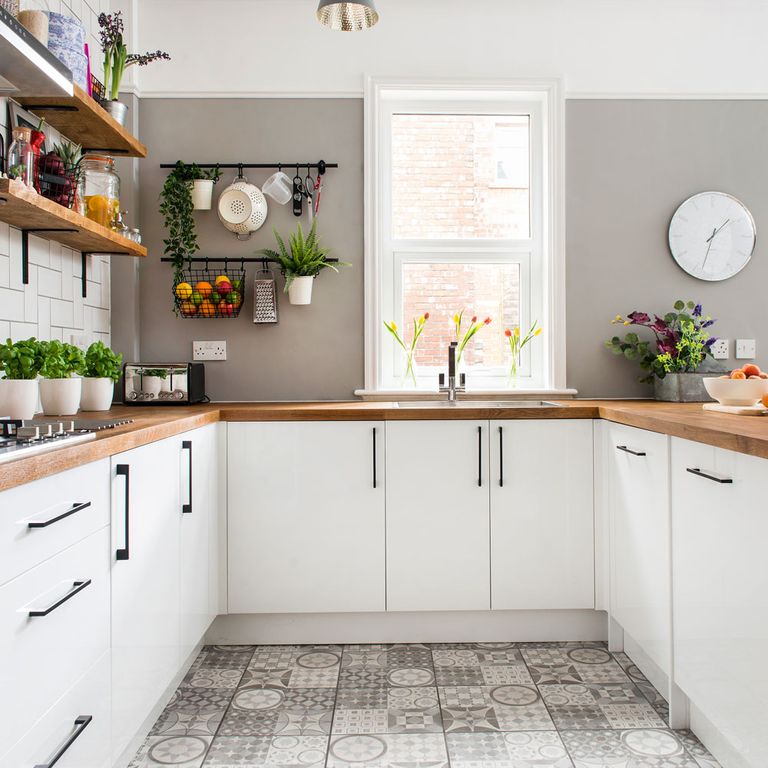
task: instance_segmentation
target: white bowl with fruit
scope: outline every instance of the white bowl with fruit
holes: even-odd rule
[[[764,373],[756,364],[746,364],[743,368],[734,370],[730,374],[717,377],[705,378],[704,383],[706,390],[710,396],[724,406],[752,407],[761,403],[768,408],[768,373]]]

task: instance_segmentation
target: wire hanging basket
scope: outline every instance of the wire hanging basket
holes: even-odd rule
[[[188,319],[231,319],[239,316],[243,303],[243,292],[245,284],[246,272],[242,264],[237,268],[233,268],[232,264],[225,262],[219,271],[207,266],[203,269],[186,268],[180,271],[173,284],[173,293],[175,312],[180,317]]]

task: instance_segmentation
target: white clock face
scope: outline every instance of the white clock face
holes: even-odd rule
[[[669,246],[674,259],[682,269],[696,278],[709,281],[725,280],[740,272],[749,262],[755,246],[756,232],[754,221],[748,209],[737,199],[727,194],[718,192],[704,192],[691,197],[680,206],[673,216],[669,231]]]

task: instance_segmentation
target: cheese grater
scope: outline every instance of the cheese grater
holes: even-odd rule
[[[278,323],[278,314],[276,284],[271,270],[264,268],[257,272],[254,282],[254,323],[261,324]]]

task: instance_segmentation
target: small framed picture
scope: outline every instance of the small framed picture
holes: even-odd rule
[[[10,130],[17,127],[27,127],[36,131],[40,122],[40,118],[27,110],[11,99],[8,99],[9,121]],[[41,155],[45,155],[48,151],[52,150],[54,145],[62,143],[62,135],[56,129],[44,122],[43,129],[46,139],[40,146]],[[12,140],[12,135],[7,137],[9,145]]]

